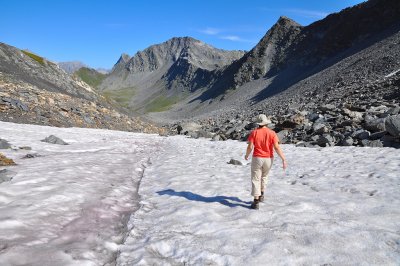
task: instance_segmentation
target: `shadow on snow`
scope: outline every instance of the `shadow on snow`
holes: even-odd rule
[[[237,197],[218,196],[208,197],[207,197],[200,195],[187,191],[176,191],[172,189],[167,189],[162,191],[158,191],[157,194],[162,195],[166,195],[182,197],[187,199],[187,200],[203,202],[208,203],[214,203],[216,202],[229,207],[242,207],[249,208],[251,203],[251,201],[249,202],[243,201]]]

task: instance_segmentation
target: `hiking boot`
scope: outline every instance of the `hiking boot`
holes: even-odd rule
[[[257,200],[256,202],[256,200],[251,204],[250,208],[253,209],[258,210],[259,208],[259,201]]]
[[[259,202],[264,202],[264,195],[260,195],[262,196],[259,196]]]

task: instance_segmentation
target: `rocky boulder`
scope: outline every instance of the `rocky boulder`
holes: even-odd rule
[[[51,135],[47,137],[44,139],[40,141],[45,142],[52,144],[65,145],[70,145],[61,139],[53,135]]]
[[[12,179],[16,174],[16,173],[7,169],[4,169],[0,170],[0,184],[4,182],[7,182],[12,180]]]
[[[9,141],[3,140],[5,139],[0,139],[0,149],[7,149],[11,148],[11,145],[7,142]]]
[[[385,125],[387,132],[394,137],[400,138],[400,115],[396,115],[394,116],[390,116],[386,118]]]
[[[370,132],[375,132],[386,131],[385,122],[385,118],[375,118],[369,117],[368,119],[366,118],[365,124],[364,126],[366,129],[372,131]]]
[[[8,158],[2,154],[0,152],[0,166],[5,166],[16,165],[16,164],[13,160]]]
[[[237,165],[243,165],[242,162],[239,161],[234,159],[230,159],[230,162],[229,160],[228,164]]]

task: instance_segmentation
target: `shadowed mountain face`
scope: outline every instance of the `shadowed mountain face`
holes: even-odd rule
[[[147,105],[157,96],[161,95],[166,98],[183,97],[184,93],[191,92],[207,86],[213,75],[212,71],[216,69],[230,64],[244,55],[244,51],[226,51],[215,48],[202,42],[189,37],[173,38],[161,44],[154,45],[144,50],[139,52],[131,58],[123,55],[118,61],[111,72],[99,88],[107,93],[122,95],[120,94],[124,94],[131,98],[123,100],[132,108],[137,110]]]
[[[380,39],[387,37],[387,35],[378,36],[389,29],[395,24],[399,24],[400,10],[400,1],[392,0],[371,0],[371,1],[346,9],[338,13],[331,14],[324,19],[307,26],[303,27],[286,17],[281,17],[277,22],[266,34],[255,47],[240,59],[229,66],[220,73],[219,77],[209,90],[199,97],[202,101],[213,98],[229,89],[236,89],[253,80],[275,77],[277,82],[271,86],[272,92],[267,92],[265,96],[280,92],[291,85],[304,78],[323,69],[327,66],[339,61],[349,55],[361,50],[370,44]],[[389,35],[396,31],[395,27],[387,34]]]

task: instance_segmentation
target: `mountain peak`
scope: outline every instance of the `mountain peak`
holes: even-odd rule
[[[60,62],[58,63],[59,67],[63,69],[63,70],[69,74],[71,74],[83,67],[88,67],[87,65],[79,61],[69,61],[65,62]]]
[[[117,65],[121,63],[125,64],[126,63],[129,61],[130,57],[128,54],[124,53],[122,53],[116,64]]]
[[[300,24],[293,20],[285,16],[280,16],[278,20],[275,24],[276,25],[287,27],[288,26],[301,26]]]
[[[127,54],[126,53],[122,53],[118,60],[113,67],[114,68],[110,71],[116,70],[114,69],[119,68],[126,66],[124,65],[129,61],[131,57]]]

